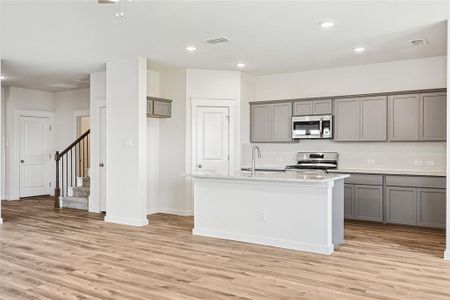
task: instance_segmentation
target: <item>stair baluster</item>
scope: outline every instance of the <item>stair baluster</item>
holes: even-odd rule
[[[90,130],[88,130],[61,152],[57,151],[55,154],[56,168],[54,207],[59,208],[60,206],[60,197],[65,197],[69,195],[69,188],[72,188],[77,185],[77,177],[86,177],[88,168],[90,168],[89,145],[89,140]],[[69,170],[69,165],[70,167],[70,173]]]

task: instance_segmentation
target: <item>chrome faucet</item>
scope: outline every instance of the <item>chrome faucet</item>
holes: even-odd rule
[[[252,166],[251,171],[252,175],[255,175],[256,171],[256,158],[255,156],[257,151],[258,155],[258,158],[261,158],[261,154],[260,150],[258,146],[254,146],[252,149]]]

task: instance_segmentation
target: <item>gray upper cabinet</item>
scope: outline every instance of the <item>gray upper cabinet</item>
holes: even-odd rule
[[[360,99],[361,107],[361,141],[387,141],[387,96],[380,96],[378,97],[366,97]]]
[[[395,95],[389,97],[389,140],[394,141],[414,141],[419,140],[420,112],[420,96],[417,94],[411,94],[407,95]]]
[[[273,132],[272,141],[277,142],[288,142],[292,141],[292,130],[291,126],[292,120],[292,107],[291,103],[281,103],[279,104],[273,104],[272,118],[273,120],[272,130]]]
[[[298,101],[293,103],[294,114],[295,116],[314,115],[321,115],[332,114],[333,111],[332,108],[333,103],[331,99],[324,99],[322,100],[310,100]]]
[[[313,102],[311,101],[301,101],[299,102],[295,102],[293,103],[294,111],[294,115],[297,116],[308,115],[312,115],[313,113]]]
[[[331,114],[334,112],[333,111],[332,107],[333,103],[331,99],[327,99],[323,100],[314,100],[313,103],[313,114],[316,115],[322,115]]]
[[[250,108],[251,116],[251,142],[291,142],[292,140],[291,124],[292,112],[292,102],[281,102],[283,103],[257,104],[251,104]]]
[[[360,109],[359,98],[349,98],[345,99],[335,99],[335,141],[356,141],[360,140]]]
[[[446,141],[446,92],[442,93],[429,93],[401,95],[389,96],[389,141]]]
[[[272,104],[262,104],[260,105],[251,105],[250,109],[251,113],[251,142],[270,142],[272,139]]]
[[[426,94],[420,94],[420,140],[433,141],[446,139],[446,104],[447,100],[446,93],[430,93]]]
[[[170,118],[171,116],[171,104],[172,100],[160,98],[152,97],[147,97],[147,116],[153,118]]]

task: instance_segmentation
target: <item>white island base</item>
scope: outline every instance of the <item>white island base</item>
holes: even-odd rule
[[[203,236],[233,240],[330,255],[344,240],[344,179],[349,175],[301,175],[294,173],[262,173],[252,176],[243,173],[236,176],[206,175],[194,175],[194,225],[193,234]]]

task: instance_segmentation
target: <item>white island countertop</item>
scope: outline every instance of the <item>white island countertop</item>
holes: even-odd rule
[[[251,172],[245,171],[236,173],[235,175],[225,175],[217,173],[200,173],[191,175],[192,177],[197,178],[216,179],[239,180],[269,181],[272,182],[288,182],[311,183],[320,183],[329,182],[342,179],[349,177],[349,175],[345,174],[303,174],[299,172],[267,172],[257,171],[255,175],[252,175]]]

